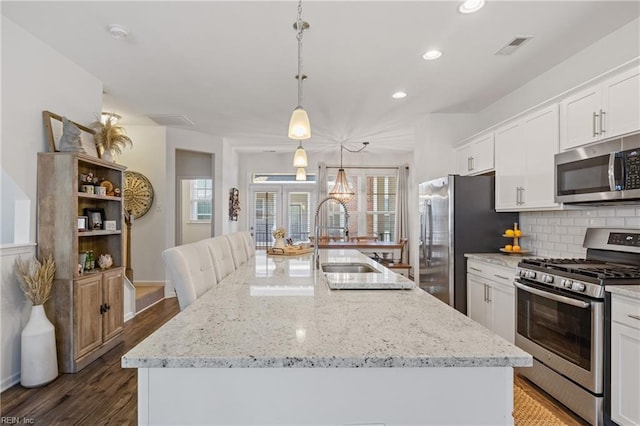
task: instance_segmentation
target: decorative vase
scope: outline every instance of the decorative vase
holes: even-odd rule
[[[55,330],[53,325],[46,316],[43,305],[35,305],[32,308],[29,320],[21,333],[21,385],[28,388],[42,386],[54,380],[58,374],[57,358],[55,336]]]
[[[285,248],[286,246],[286,242],[285,238],[281,237],[276,237],[275,241],[273,245],[273,248]]]
[[[112,152],[108,150],[104,150],[101,156],[101,159],[105,161],[115,162],[113,155]]]

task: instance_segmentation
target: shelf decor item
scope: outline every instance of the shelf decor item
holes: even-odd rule
[[[124,171],[124,207],[127,212],[137,219],[145,215],[150,210],[154,197],[154,192],[153,187],[149,179],[139,172],[131,171]]]
[[[273,243],[273,248],[278,248],[282,249],[286,247],[287,244],[285,239],[286,235],[286,231],[284,228],[280,227],[273,231],[272,235],[274,236],[275,240],[274,245]]]
[[[83,126],[54,113],[47,111],[43,111],[43,118],[48,141],[49,147],[52,152],[57,152],[61,151],[61,139],[64,132],[63,127],[63,118],[68,122],[67,129],[74,132],[73,127],[79,131],[79,135],[82,151],[78,151],[96,158],[100,158],[94,140],[94,130],[88,127]]]
[[[522,249],[519,241],[521,237],[523,237],[522,231],[518,227],[518,222],[514,223],[513,229],[507,229],[502,236],[508,238],[512,238],[513,240],[512,244],[507,244],[502,248],[498,249],[504,253],[518,255],[522,255],[530,253],[530,250]]]
[[[95,144],[102,150],[101,154],[101,158],[107,161],[114,161],[113,154],[122,154],[123,150],[127,147],[131,148],[133,144],[131,139],[127,135],[124,127],[117,125],[117,119],[120,117],[115,114],[111,114],[111,116],[105,116],[97,121],[91,123],[90,127],[95,130]]]
[[[55,333],[54,326],[48,319],[44,310],[44,303],[51,297],[51,293],[55,271],[55,262],[50,254],[43,263],[34,258],[28,262],[19,257],[15,261],[15,274],[25,295],[33,304],[29,320],[21,333],[21,385],[25,387],[36,387],[44,385],[54,380],[58,375],[58,370]]]
[[[238,216],[241,209],[239,199],[239,190],[236,188],[231,188],[229,198],[229,220],[234,221],[238,221]]]

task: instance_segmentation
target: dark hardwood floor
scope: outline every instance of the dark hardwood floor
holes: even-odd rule
[[[76,374],[62,374],[54,382],[41,388],[29,389],[17,385],[0,394],[0,413],[2,417],[17,417],[21,420],[20,424],[57,425],[137,425],[137,374],[135,369],[121,369],[120,363],[121,356],[180,311],[176,298],[170,298],[162,301],[139,314],[125,325],[125,338],[124,342]],[[587,424],[533,384],[522,377],[516,376],[516,379],[527,394],[550,410],[566,424],[572,426],[582,426]]]
[[[142,312],[125,324],[125,337],[124,342],[76,374],[62,374],[53,382],[41,388],[29,389],[16,385],[0,394],[0,412],[2,417],[17,417],[22,420],[21,424],[29,423],[44,425],[130,425],[137,424],[137,370],[120,368],[120,357],[180,311],[176,297],[162,301]]]

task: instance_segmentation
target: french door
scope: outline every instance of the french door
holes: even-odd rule
[[[250,230],[257,248],[267,248],[271,246],[274,240],[272,233],[276,228],[284,228],[286,232],[286,238],[291,239],[294,243],[309,240],[313,219],[313,194],[308,185],[292,184],[270,185],[259,184],[250,186],[251,214]]]

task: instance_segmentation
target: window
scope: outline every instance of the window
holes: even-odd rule
[[[210,222],[212,217],[212,179],[195,179],[191,181],[190,190],[190,221],[201,222]]]

